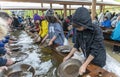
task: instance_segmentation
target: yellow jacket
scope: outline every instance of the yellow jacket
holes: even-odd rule
[[[46,20],[42,20],[40,28],[39,34],[43,39],[45,37],[48,32],[48,21]]]

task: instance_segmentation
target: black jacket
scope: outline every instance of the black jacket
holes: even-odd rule
[[[92,63],[97,65],[101,67],[103,67],[106,63],[106,55],[105,48],[103,42],[103,38],[104,40],[103,36],[102,31],[99,26],[95,25],[92,24],[91,19],[89,13],[87,13],[86,17],[84,18],[80,18],[85,16],[79,16],[83,14],[80,14],[83,12],[88,12],[85,8],[79,8],[75,13],[73,17],[73,23],[75,23],[81,26],[83,26],[87,28],[83,31],[77,31],[76,34],[76,42],[74,46],[75,48],[79,49],[80,46],[82,50],[84,54],[84,55],[86,58],[90,55],[94,56],[94,60],[93,58]],[[81,13],[81,9],[82,9],[82,12]],[[81,20],[82,19],[84,20]]]

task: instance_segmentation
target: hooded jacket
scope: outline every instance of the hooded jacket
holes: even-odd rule
[[[113,31],[111,37],[111,39],[116,41],[120,41],[120,21],[118,21],[116,27]]]
[[[89,13],[87,9],[83,7],[79,8],[78,8],[74,14],[73,17],[73,23],[74,23],[80,26],[84,26],[86,29],[82,31],[77,31],[76,34],[76,42],[74,46],[75,48],[79,49],[79,47],[81,48],[85,57],[88,58],[89,55],[91,55],[95,58],[92,60],[92,63],[101,67],[103,67],[106,63],[106,54],[103,42],[104,37],[103,39],[103,36],[102,31],[99,26],[95,25],[92,24],[91,18]]]
[[[47,35],[48,31],[48,21],[46,20],[42,20],[41,23],[40,32],[39,30],[39,35],[43,38]]]

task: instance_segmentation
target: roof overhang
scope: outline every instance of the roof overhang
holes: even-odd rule
[[[91,5],[92,3],[92,1],[90,0],[0,0],[3,1],[16,2],[29,2],[42,3],[52,3],[66,5]],[[120,6],[120,3],[116,2],[115,1],[111,3],[112,2],[99,2],[97,1],[96,5],[100,5],[113,6]]]

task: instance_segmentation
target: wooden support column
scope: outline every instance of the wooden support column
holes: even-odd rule
[[[71,15],[71,5],[69,5],[69,15]]]
[[[50,7],[52,10],[52,3],[50,3]]]
[[[43,3],[41,3],[41,5],[42,11],[41,9],[42,15],[44,13],[43,8]]]
[[[101,5],[100,8],[100,13],[103,12],[103,5]]]
[[[33,9],[32,11],[34,16],[34,14],[35,14]]]
[[[101,5],[100,8],[100,13],[103,12],[103,5]],[[103,2],[103,0],[100,1]]]
[[[92,12],[91,10],[92,14],[92,20],[94,20],[96,13],[96,0],[92,0]]]
[[[105,13],[105,4],[103,7],[103,13]]]
[[[62,9],[61,11],[61,16],[62,14]]]
[[[67,5],[64,5],[64,19],[67,15]]]

